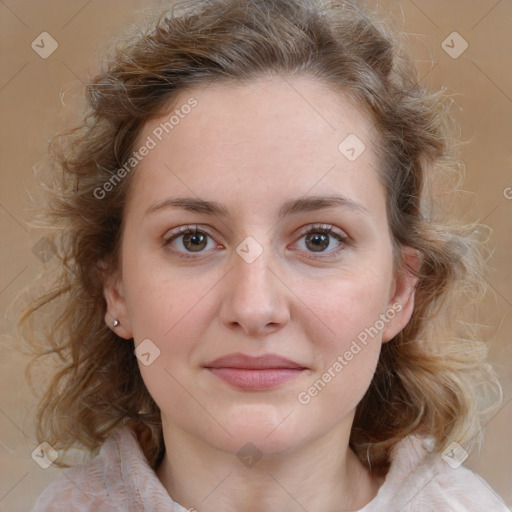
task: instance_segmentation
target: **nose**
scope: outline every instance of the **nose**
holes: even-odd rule
[[[271,254],[271,249],[267,246],[256,260],[249,262],[245,260],[237,254],[234,254],[234,268],[230,271],[224,284],[223,300],[220,312],[221,321],[231,329],[238,329],[251,336],[263,336],[277,331],[286,325],[290,320],[289,299],[286,287],[278,276],[277,265]]]

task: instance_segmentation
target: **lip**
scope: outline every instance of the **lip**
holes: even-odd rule
[[[241,389],[254,391],[271,389],[281,385],[295,378],[304,372],[307,368],[302,365],[291,360],[275,354],[267,354],[255,357],[239,353],[235,353],[217,359],[203,366],[224,381],[234,387]]]
[[[215,359],[215,360],[204,365],[207,368],[233,368],[255,370],[282,369],[305,369],[304,366],[291,360],[275,354],[266,354],[259,356],[251,356],[241,353],[234,353]]]

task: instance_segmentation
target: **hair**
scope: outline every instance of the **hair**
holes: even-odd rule
[[[451,177],[461,175],[449,112],[449,99],[443,90],[430,94],[419,80],[399,32],[351,1],[257,0],[177,1],[136,33],[118,39],[101,72],[86,84],[86,108],[81,125],[54,138],[50,146],[52,180],[47,185],[48,198],[43,217],[54,229],[48,236],[56,249],[55,267],[50,273],[53,279],[27,306],[20,317],[20,335],[33,347],[34,363],[42,356],[54,358],[55,370],[41,398],[37,414],[37,437],[64,451],[79,446],[94,454],[111,432],[123,424],[136,433],[148,462],[155,469],[164,451],[160,411],[144,385],[135,359],[133,343],[119,337],[105,325],[106,304],[103,294],[104,270],[118,268],[124,210],[134,173],[127,175],[99,199],[97,192],[129,160],[143,123],[167,111],[177,94],[201,84],[226,81],[247,83],[267,75],[311,77],[347,97],[372,119],[378,135],[379,177],[385,185],[389,226],[395,250],[396,270],[416,272],[415,309],[406,327],[382,348],[373,381],[357,408],[349,443],[362,462],[377,472],[389,468],[391,448],[409,434],[428,434],[433,439],[433,451],[440,452],[452,441],[468,446],[478,438],[481,429],[480,394],[485,381],[500,386],[486,361],[487,349],[470,314],[486,292],[482,276],[486,255],[479,226],[451,217],[443,199],[454,197],[443,191],[460,186]],[[399,253],[402,246],[417,249],[421,263],[419,269],[405,269]]]

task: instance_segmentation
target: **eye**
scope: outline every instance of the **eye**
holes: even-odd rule
[[[187,257],[187,253],[198,253],[205,252],[205,249],[212,249],[219,246],[206,231],[198,229],[197,226],[182,226],[174,230],[164,237],[164,246],[168,246],[171,247],[182,256]]]
[[[309,227],[301,232],[299,240],[296,243],[301,251],[318,254],[318,257],[324,257],[335,256],[349,244],[349,237],[344,233],[331,225],[315,225]],[[180,257],[194,257],[194,253],[204,253],[211,249],[223,247],[216,243],[206,229],[188,225],[176,228],[164,236],[164,246],[169,248]]]
[[[349,237],[341,231],[336,230],[333,225],[315,225],[309,227],[304,231],[302,232],[297,244],[300,250],[316,253],[321,255],[326,253],[330,256],[335,255],[347,246],[349,242]]]

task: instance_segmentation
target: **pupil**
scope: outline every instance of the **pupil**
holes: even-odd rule
[[[306,243],[310,249],[316,252],[319,252],[327,248],[329,244],[328,235],[319,233],[314,233],[306,236]],[[308,243],[312,244],[312,247],[309,247]]]
[[[186,248],[192,251],[196,252],[202,249],[206,246],[206,237],[199,233],[191,233],[184,235],[184,244]]]

